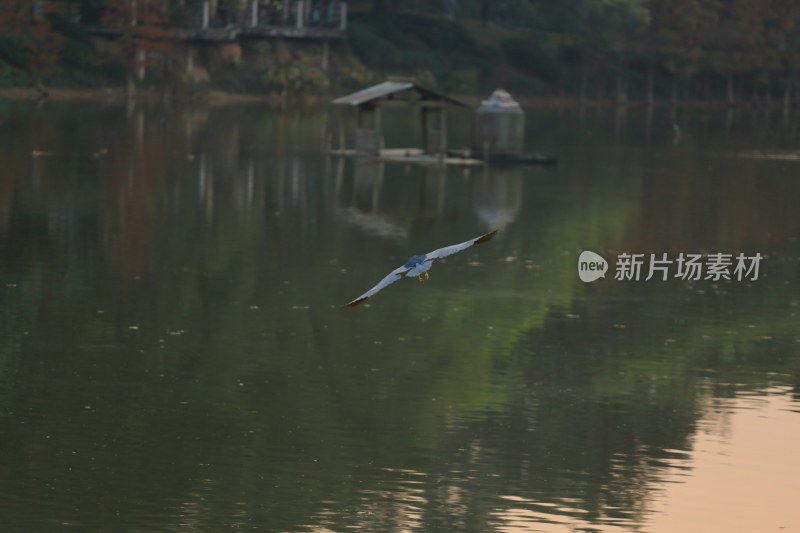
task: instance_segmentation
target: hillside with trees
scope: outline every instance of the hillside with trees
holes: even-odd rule
[[[793,102],[800,98],[797,73],[800,66],[800,4],[791,0],[352,0],[347,3],[347,26],[343,39],[330,39],[331,64],[313,64],[301,53],[282,53],[300,46],[297,40],[283,39],[281,43],[242,41],[240,55],[223,71],[210,68],[204,87],[249,93],[276,91],[307,92],[341,91],[391,75],[414,76],[422,82],[452,92],[483,94],[501,85],[516,94],[534,97],[558,97],[616,102],[649,101]],[[204,7],[204,0],[9,0],[0,4],[0,86],[77,87],[121,86],[132,83],[132,72],[142,73],[148,58],[161,58],[137,83],[158,86],[185,82],[182,64],[170,52],[180,46],[170,30],[197,23]],[[252,9],[268,14],[277,9],[292,9],[295,1],[259,0],[254,8],[251,0],[213,0],[212,16],[224,10],[228,22],[247,19]],[[333,0],[307,0],[306,8],[319,13],[331,8]],[[137,12],[132,25],[131,5]]]

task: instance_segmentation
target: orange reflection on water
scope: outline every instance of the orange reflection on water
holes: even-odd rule
[[[730,399],[725,407],[731,415],[725,420],[727,427],[723,437],[714,427],[699,428],[689,460],[681,461],[692,470],[687,475],[678,469],[668,472],[661,481],[660,492],[654,499],[643,530],[651,532],[701,531],[707,533],[721,532],[800,531],[800,456],[797,452],[800,441],[800,407],[787,393]]]
[[[800,456],[797,452],[800,441],[800,406],[785,389],[776,389],[751,396],[709,400],[690,451],[663,462],[668,468],[649,472],[648,491],[641,508],[630,509],[628,518],[584,517],[581,509],[559,504],[539,502],[513,496],[504,496],[500,499],[517,504],[493,513],[497,531],[510,533],[592,531],[612,532],[635,531],[646,533],[718,533],[776,531],[800,531]]]

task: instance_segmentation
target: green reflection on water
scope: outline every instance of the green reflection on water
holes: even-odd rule
[[[561,157],[558,169],[429,169],[357,164],[325,156],[322,150],[341,118],[321,110],[282,113],[260,108],[126,109],[118,106],[47,104],[42,108],[6,103],[0,106],[3,173],[0,177],[0,416],[3,513],[15,528],[45,529],[65,522],[85,527],[188,528],[255,526],[278,530],[360,525],[374,531],[405,527],[429,530],[491,529],[507,495],[545,504],[571,502],[561,515],[603,525],[640,523],[658,470],[675,450],[688,450],[707,398],[798,384],[797,287],[798,186],[787,163],[743,161],[729,156],[748,144],[741,129],[724,133],[689,120],[683,146],[672,146],[664,116],[647,128],[643,117],[581,117],[543,113],[529,120],[538,146]],[[620,252],[758,251],[768,256],[756,283],[579,281],[576,256],[586,248],[610,257]],[[410,256],[476,235],[492,226],[502,230],[494,241],[434,267],[425,286],[403,279],[357,310],[339,308]]]

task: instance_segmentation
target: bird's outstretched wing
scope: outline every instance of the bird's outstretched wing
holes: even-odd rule
[[[425,261],[431,261],[443,258],[464,250],[474,245],[483,243],[489,241],[496,234],[497,230],[493,230],[493,231],[471,240],[462,243],[441,248],[433,251],[425,255]]]
[[[409,269],[409,268],[402,266],[393,271],[385,277],[377,284],[372,288],[359,297],[346,304],[345,307],[354,307],[362,303],[366,300],[392,283],[400,279]]]

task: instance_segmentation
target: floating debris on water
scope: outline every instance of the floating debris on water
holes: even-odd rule
[[[791,151],[754,151],[737,154],[737,157],[748,159],[761,159],[787,161],[800,161],[800,153],[795,150]]]

